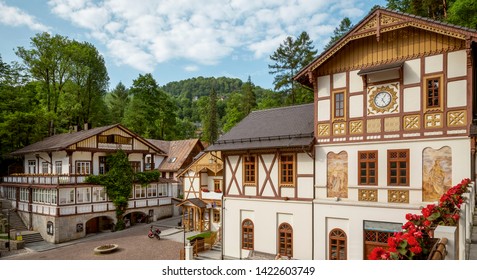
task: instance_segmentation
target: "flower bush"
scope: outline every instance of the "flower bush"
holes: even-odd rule
[[[421,210],[421,215],[413,214],[406,214],[406,218],[407,222],[403,225],[403,231],[395,233],[392,237],[388,238],[388,244],[389,248],[385,249],[381,247],[374,248],[367,258],[373,260],[385,260],[424,259],[429,254],[433,244],[431,237],[433,237],[433,231],[438,225],[453,226],[457,226],[460,216],[460,207],[464,200],[463,195],[467,190],[470,179],[464,179],[460,183],[446,191],[440,199],[438,204],[430,204]]]

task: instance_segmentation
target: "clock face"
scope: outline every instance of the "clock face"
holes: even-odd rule
[[[391,102],[392,101],[392,97],[390,93],[386,91],[381,91],[375,95],[374,100],[375,105],[380,108],[384,108],[388,106]]]

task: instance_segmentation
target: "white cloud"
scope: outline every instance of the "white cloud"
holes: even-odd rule
[[[0,23],[11,26],[26,26],[31,29],[35,31],[49,31],[51,28],[39,22],[35,17],[30,15],[24,11],[16,7],[12,7],[7,5],[2,1],[0,1]]]
[[[196,65],[189,65],[185,67],[184,66],[184,70],[188,72],[197,72],[199,69],[200,68]]]
[[[107,47],[107,55],[114,58],[118,64],[127,64],[142,71],[151,71],[158,63],[178,59],[185,59],[193,65],[200,64],[210,65],[218,63],[223,58],[233,54],[238,50],[248,50],[255,59],[268,57],[286,37],[299,35],[303,31],[307,31],[313,40],[322,40],[330,35],[334,28],[344,16],[361,16],[368,11],[361,7],[365,5],[357,0],[330,1],[326,0],[253,0],[232,0],[225,2],[221,0],[198,1],[186,0],[143,0],[139,1],[121,0],[49,0],[49,5],[54,14],[82,28]],[[186,72],[192,68],[186,67]],[[316,46],[320,43],[315,41]]]

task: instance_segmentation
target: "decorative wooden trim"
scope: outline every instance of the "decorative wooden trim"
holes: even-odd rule
[[[420,130],[421,128],[420,119],[420,115],[416,114],[417,115],[407,115],[403,117],[403,128],[405,131],[410,130]]]
[[[378,191],[375,189],[359,189],[358,192],[358,201],[362,201],[377,202],[378,200]]]
[[[409,190],[388,190],[388,202],[391,203],[409,203]]]
[[[231,173],[231,179],[229,182],[226,193],[229,194],[233,183],[235,182],[236,187],[238,191],[239,195],[242,195],[242,191],[241,190],[237,179],[236,176],[241,159],[241,157],[238,157],[237,162],[235,166],[235,168],[233,168],[231,163],[229,157],[225,157],[226,162],[232,172]]]
[[[443,114],[441,113],[430,113],[424,115],[424,125],[426,129],[432,129],[439,128],[443,128],[444,119],[443,118]]]
[[[363,134],[364,130],[364,125],[362,120],[358,120],[356,121],[350,121],[349,124],[349,133],[350,135]]]
[[[278,197],[278,194],[272,180],[271,179],[271,171],[272,171],[278,156],[276,152],[268,170],[265,163],[265,162],[261,154],[259,157],[261,164],[262,162],[263,169],[265,173],[265,179],[260,190],[258,194],[258,196],[262,196],[268,181],[270,184],[270,186],[273,192],[275,197]]]
[[[458,127],[467,126],[467,111],[465,110],[460,110],[458,111],[449,111],[447,114],[447,126],[450,127]]]
[[[342,121],[344,122],[339,121],[341,122],[334,122],[333,125],[333,135],[346,135],[346,122]]]
[[[318,124],[317,127],[318,137],[329,137],[331,135],[330,132],[330,124],[328,123],[326,124]]]

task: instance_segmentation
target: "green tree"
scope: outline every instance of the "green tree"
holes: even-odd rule
[[[447,21],[447,12],[449,8],[456,0],[387,0],[387,4],[386,7],[390,9],[412,14],[433,19],[434,20]]]
[[[122,123],[125,113],[125,111],[131,99],[129,95],[129,91],[120,81],[108,97],[108,102],[107,103],[111,113],[111,119],[112,123]]]
[[[208,100],[207,112],[206,123],[204,127],[204,140],[210,143],[211,143],[215,142],[218,138],[218,128],[219,130],[217,107],[217,94],[214,88],[212,88],[212,90]]]
[[[244,111],[242,109],[241,111],[243,101],[243,97],[242,93],[238,92],[233,92],[229,97],[226,104],[225,115],[223,119],[223,132],[227,132],[232,128],[245,117]]]
[[[134,180],[133,175],[133,171],[127,155],[124,151],[120,150],[107,157],[107,163],[109,167],[108,173],[101,175],[91,175],[86,178],[86,182],[95,184],[99,184],[105,187],[107,195],[112,201],[116,209],[116,215],[117,221],[116,226],[116,230],[122,230],[125,226],[123,216],[127,208],[129,195],[131,194]]]
[[[46,109],[49,114],[49,120],[48,135],[53,135],[55,130],[55,120],[57,112],[61,93],[64,92],[64,87],[70,78],[71,56],[66,47],[70,41],[67,38],[59,35],[52,36],[46,32],[37,35],[31,39],[31,47],[30,51],[22,47],[18,47],[16,53],[23,61],[33,78],[41,82],[42,88],[42,92],[45,96]]]
[[[149,138],[170,140],[175,138],[174,131],[175,131],[176,113],[175,104],[170,96],[163,91],[159,89],[157,83],[150,73],[144,75],[140,75],[137,79],[133,81],[133,85],[130,89],[130,94],[132,95],[132,99],[125,113],[124,122],[127,127],[144,137]]]
[[[349,18],[345,17],[340,23],[340,25],[333,31],[333,35],[331,36],[330,40],[324,48],[325,50],[329,48],[338,41],[347,33],[353,28],[353,26]]]
[[[284,41],[274,53],[269,57],[274,63],[268,65],[270,70],[269,73],[275,75],[274,82],[274,89],[283,93],[288,96],[287,103],[292,104],[298,104],[297,100],[309,102],[308,101],[313,99],[313,95],[311,91],[303,87],[298,83],[293,80],[294,75],[302,68],[310,63],[313,59],[317,52],[312,45],[313,43],[306,32],[303,32],[295,39],[289,36]]]
[[[257,105],[255,92],[254,91],[254,86],[252,82],[251,83],[251,78],[249,75],[247,82],[242,86],[243,100],[243,106],[242,106],[244,113],[245,116],[249,114],[252,110],[256,108]]]
[[[474,0],[456,0],[452,4],[448,10],[448,16],[447,21],[450,23],[474,29],[477,29],[477,2]]]

